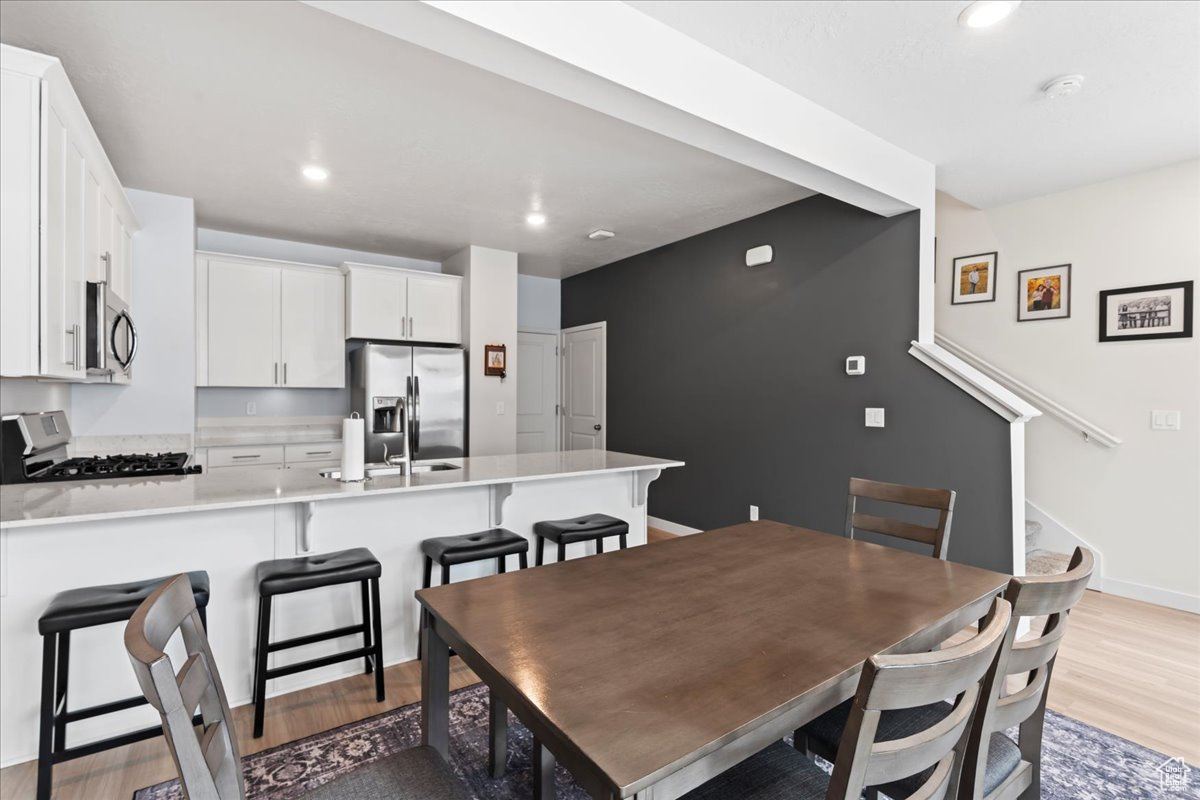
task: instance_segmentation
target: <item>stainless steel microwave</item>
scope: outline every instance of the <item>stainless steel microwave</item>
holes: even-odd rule
[[[113,292],[106,281],[93,282],[87,283],[87,352],[86,357],[87,373],[94,375],[113,375],[119,371],[129,376],[138,348],[138,333],[126,302]]]

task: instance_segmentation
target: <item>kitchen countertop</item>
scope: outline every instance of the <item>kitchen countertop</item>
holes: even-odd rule
[[[94,520],[264,505],[345,499],[368,496],[513,483],[607,473],[632,472],[683,466],[683,462],[607,451],[577,450],[569,451],[440,460],[444,463],[460,465],[462,469],[403,476],[380,476],[361,483],[342,483],[321,476],[318,470],[305,468],[222,471],[212,471],[199,475],[21,484],[0,487],[0,528],[21,528]]]

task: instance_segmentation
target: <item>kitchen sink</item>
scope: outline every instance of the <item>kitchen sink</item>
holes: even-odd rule
[[[383,477],[432,472],[436,472],[461,469],[460,465],[436,462],[434,463],[421,463],[409,466],[401,465],[377,464],[368,464],[365,468],[365,477]],[[330,479],[341,480],[341,469],[321,470],[320,475]]]

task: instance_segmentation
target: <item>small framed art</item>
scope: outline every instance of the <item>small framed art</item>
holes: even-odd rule
[[[1017,317],[1018,321],[1028,321],[1046,319],[1069,318],[1071,298],[1071,264],[1064,264],[1055,266],[1018,271],[1018,302]]]
[[[506,345],[485,345],[485,376],[491,376],[506,377]]]
[[[1099,295],[1099,342],[1178,338],[1190,338],[1193,334],[1193,296],[1194,280],[1101,291]]]
[[[995,301],[995,285],[998,256],[996,252],[991,252],[953,259],[953,278],[951,282],[951,304],[963,304]]]

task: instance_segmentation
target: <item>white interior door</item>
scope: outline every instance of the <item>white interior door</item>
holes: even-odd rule
[[[293,387],[317,387],[340,388],[345,385],[344,306],[344,280],[342,274],[332,271],[283,269],[281,277],[281,311],[282,385]]]
[[[517,452],[522,453],[554,451],[558,449],[558,375],[557,364],[558,336],[552,333],[520,331],[518,335],[517,414]]]
[[[564,449],[606,449],[606,325],[602,322],[563,330],[564,366],[565,375],[563,411],[564,425]]]

